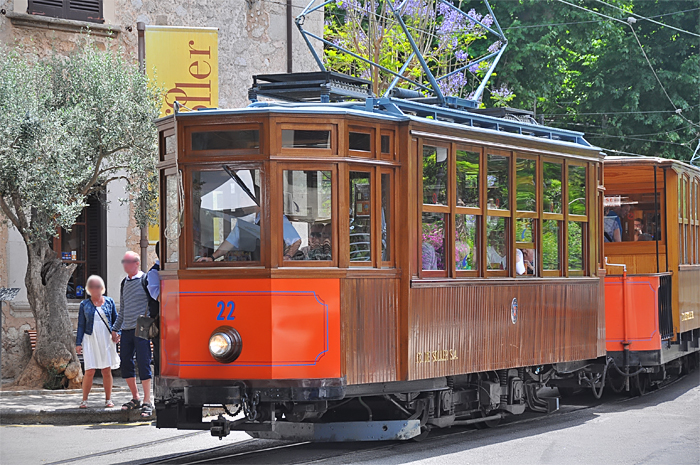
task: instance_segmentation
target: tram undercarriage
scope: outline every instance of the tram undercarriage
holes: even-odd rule
[[[195,385],[179,388],[169,386],[170,397],[156,402],[158,428],[210,429],[213,436],[223,438],[233,431],[244,431],[257,438],[324,441],[402,440],[419,438],[428,433],[431,429],[474,424],[476,428],[496,426],[505,416],[522,414],[528,407],[531,411],[550,413],[559,409],[559,397],[539,397],[538,393],[556,374],[555,368],[550,366],[512,369],[415,381],[343,386],[328,385],[314,387],[280,386],[252,387],[243,381],[229,386]],[[205,407],[217,407],[226,413],[209,422],[201,422]],[[241,412],[245,413],[243,419],[233,420]]]

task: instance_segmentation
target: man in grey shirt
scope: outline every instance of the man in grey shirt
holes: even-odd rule
[[[141,416],[145,418],[151,417],[153,413],[153,406],[151,402],[151,350],[149,341],[135,336],[135,330],[138,317],[148,313],[148,296],[145,283],[143,279],[145,275],[140,269],[140,258],[136,253],[128,251],[122,260],[123,267],[128,276],[122,281],[120,295],[120,307],[118,317],[113,329],[113,340],[122,342],[120,351],[122,376],[126,381],[132,395],[132,400],[122,406],[122,410],[129,410],[141,408]],[[140,379],[142,383],[144,392],[144,400],[142,405],[135,379],[134,355],[136,355]]]

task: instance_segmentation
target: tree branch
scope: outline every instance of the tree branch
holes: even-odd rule
[[[85,196],[97,180],[99,176],[101,163],[105,155],[101,148],[100,149],[98,157],[92,176],[86,185],[81,190],[81,196]]]
[[[0,208],[3,212],[17,229],[21,232],[21,227],[19,223],[19,220],[15,214],[11,210],[9,206],[6,202],[4,198],[0,194]]]

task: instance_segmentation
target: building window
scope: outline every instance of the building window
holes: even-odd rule
[[[82,21],[97,23],[104,23],[103,4],[103,0],[28,0],[28,14]]]
[[[98,196],[93,196],[88,199],[88,204],[81,213],[70,230],[60,229],[58,234],[53,243],[53,248],[64,263],[77,265],[68,282],[66,293],[68,299],[82,299],[86,298],[85,289],[85,283],[88,276],[95,274],[101,276],[106,282],[106,210],[102,201]]]

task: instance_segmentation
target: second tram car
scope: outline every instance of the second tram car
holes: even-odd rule
[[[606,352],[604,287],[602,154],[579,133],[537,125],[523,112],[500,117],[458,108],[440,108],[416,101],[388,98],[339,103],[344,96],[367,95],[367,82],[330,73],[257,77],[250,96],[282,97],[286,102],[256,102],[244,109],[179,112],[158,121],[160,144],[162,282],[160,371],[156,377],[157,427],[210,430],[221,438],[231,430],[244,430],[257,437],[314,440],[376,440],[417,438],[433,427],[470,424],[491,426],[506,415],[557,409],[558,398],[540,399],[538,389],[558,379],[603,388]],[[203,407],[213,405],[244,411],[245,419],[202,421]]]

